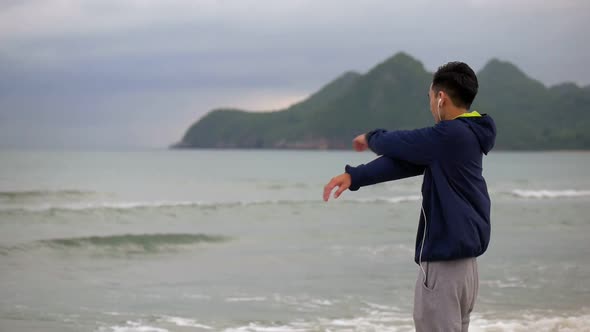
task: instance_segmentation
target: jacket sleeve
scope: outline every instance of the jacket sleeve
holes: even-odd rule
[[[425,166],[417,165],[404,161],[381,156],[366,164],[362,164],[355,167],[348,165],[345,166],[345,172],[351,175],[351,184],[349,188],[350,191],[356,191],[361,187],[383,182],[405,178],[420,175],[424,173]]]
[[[403,130],[389,131],[382,129],[378,129],[368,132],[366,135],[367,142],[370,149],[377,154],[396,159],[404,160],[417,165],[428,165],[437,158],[446,139],[447,126],[442,124],[438,124],[432,127],[428,127],[412,130]]]

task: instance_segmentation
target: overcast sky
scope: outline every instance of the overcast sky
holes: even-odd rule
[[[462,59],[478,71],[492,57],[513,62],[530,76],[548,85],[569,81],[584,85],[590,84],[590,44],[590,1],[486,0],[412,1],[372,0],[354,1],[332,0],[286,1],[242,0],[0,0],[0,147],[76,147],[109,148],[164,147],[179,140],[189,125],[212,108],[230,106],[254,110],[269,110],[282,108],[302,99],[348,69],[363,72],[399,51],[405,51],[420,60],[431,71],[446,61]]]

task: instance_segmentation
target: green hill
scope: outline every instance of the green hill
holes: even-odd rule
[[[338,77],[305,100],[286,109],[272,112],[251,112],[235,109],[221,109],[213,110],[191,125],[180,142],[171,146],[177,148],[292,148],[315,149],[349,149],[353,136],[378,127],[390,129],[409,129],[433,125],[433,120],[428,108],[427,92],[432,76],[419,61],[404,53],[398,53],[362,75],[354,72],[348,72]],[[590,149],[590,132],[586,129],[590,123],[590,87],[579,87],[571,82],[550,87],[530,78],[513,64],[493,59],[477,74],[481,89],[472,108],[491,115],[495,119],[498,129],[496,149]]]

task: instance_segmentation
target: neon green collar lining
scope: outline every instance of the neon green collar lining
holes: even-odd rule
[[[454,119],[462,117],[481,117],[482,115],[475,110],[471,112],[467,112],[460,115],[452,119]]]

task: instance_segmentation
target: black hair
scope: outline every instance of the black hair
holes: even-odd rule
[[[442,90],[443,91],[448,94],[454,104],[459,107],[463,107],[469,109],[478,91],[478,82],[475,72],[466,64],[462,62],[449,62],[439,67],[437,71],[435,72],[432,83],[432,88],[436,93]]]

